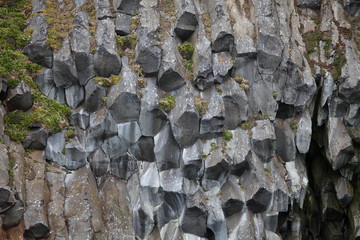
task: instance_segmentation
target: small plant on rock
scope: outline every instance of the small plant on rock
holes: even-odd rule
[[[298,129],[298,122],[295,118],[295,120],[291,121],[289,124],[294,133],[296,133]]]
[[[92,79],[93,81],[99,85],[107,88],[113,85],[116,85],[120,80],[120,76],[118,75],[112,75],[108,78],[102,77],[96,77]]]
[[[159,100],[159,106],[166,112],[170,112],[176,105],[175,97],[170,95],[170,96],[165,97]]]
[[[208,109],[208,101],[199,97],[195,97],[195,108],[196,108],[200,115],[201,116],[205,114]]]
[[[233,134],[229,131],[224,131],[222,134],[224,138],[226,141],[230,141],[233,137]]]
[[[183,43],[178,46],[178,50],[181,55],[184,59],[190,60],[191,59],[195,49],[194,48],[193,44],[189,42],[185,42]]]

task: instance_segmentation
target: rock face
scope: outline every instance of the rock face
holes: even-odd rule
[[[25,68],[9,76],[2,70],[10,57],[0,48],[0,240],[31,239],[81,240],[136,239],[156,240],[179,239],[253,240],[262,239],[360,239],[360,159],[360,79],[359,27],[360,3],[356,0],[335,1],[327,0],[253,0],[249,1],[209,0],[93,0],[55,1],[31,0],[32,9],[21,9],[29,18],[26,33],[31,33],[31,41],[17,38],[18,32],[5,39],[5,43],[16,42],[14,56],[20,55],[20,42],[25,44],[23,51],[30,61],[44,67],[39,71],[25,59],[17,63]],[[69,106],[69,119],[52,123],[42,111],[40,94]],[[6,22],[8,13],[17,3],[2,0],[0,20]],[[12,141],[17,136],[26,133],[21,143]],[[8,118],[19,112],[20,119]],[[48,16],[55,8],[58,16]],[[35,112],[35,119],[25,118]],[[46,107],[54,108],[52,100]]]

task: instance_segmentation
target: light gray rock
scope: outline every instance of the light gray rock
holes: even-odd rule
[[[276,147],[276,139],[275,130],[273,124],[268,120],[260,120],[256,121],[256,125],[257,126],[251,129],[252,137],[251,142],[253,149],[253,150],[257,155],[263,162],[270,162],[275,153]]]
[[[296,134],[296,144],[297,148],[300,153],[305,154],[309,151],[311,141],[312,131],[312,123],[310,114],[308,110],[305,110],[303,113],[301,118],[298,124],[298,128]]]
[[[94,3],[96,11],[96,15],[97,19],[101,20],[113,17],[111,11],[111,5],[109,0],[102,0],[100,1],[94,1]]]
[[[30,87],[25,83],[22,81],[14,88],[9,90],[7,95],[6,102],[7,109],[10,111],[20,110],[25,111],[29,110],[32,106],[33,105],[33,101]]]
[[[60,87],[56,87],[54,80],[53,73],[54,72],[50,69],[46,69],[38,75],[35,80],[36,84],[37,82],[38,87],[43,94],[49,98],[57,101],[63,103],[65,103],[65,95],[64,88]]]
[[[344,78],[344,82],[340,84],[339,89],[339,95],[346,101],[353,103],[358,102],[359,98],[360,85],[358,77],[360,73],[360,62],[359,64],[360,59],[359,54],[356,50],[356,45],[351,41],[345,41],[346,46],[345,51],[346,63],[341,72],[341,78]]]
[[[127,149],[126,145],[120,137],[116,136],[106,139],[101,147],[103,150],[109,157],[111,159],[116,157],[120,157],[125,155],[127,151]]]
[[[65,178],[65,191],[69,194],[66,194],[63,214],[66,221],[70,224],[68,228],[69,238],[76,239],[90,239],[94,236],[95,232],[103,231],[104,228],[102,216],[102,204],[100,200],[100,195],[98,191],[95,179],[91,171],[88,167],[84,167],[67,174]]]
[[[257,58],[259,69],[264,73],[273,73],[275,70],[279,65],[282,59],[282,45],[280,41],[277,36],[270,35],[260,32],[259,35],[257,47]]]
[[[217,0],[209,2],[209,8],[210,12],[209,13],[211,21],[211,29],[212,51],[215,52],[220,52],[229,51],[231,52],[234,46],[234,38],[232,34],[231,24],[230,23],[230,18],[227,9],[226,1],[222,0]]]
[[[106,104],[108,108],[116,123],[120,123],[132,121],[136,121],[139,119],[140,111],[140,105],[141,103],[136,91],[136,83],[137,77],[132,71],[128,65],[128,60],[125,56],[123,59],[123,68],[120,75],[120,82],[111,88],[110,92],[108,96]]]
[[[88,131],[88,139],[94,139],[101,140],[112,137],[118,134],[117,126],[114,120],[109,112],[108,113],[104,107],[97,112],[90,115],[90,125]]]
[[[142,71],[145,76],[157,76],[159,72],[162,61],[162,49],[158,46],[155,34],[147,31],[148,29],[140,28],[138,35],[138,42],[136,46],[136,61],[141,67]]]
[[[179,168],[180,166],[181,151],[179,146],[174,137],[171,129],[170,124],[166,124],[165,126],[154,138],[155,145],[154,150],[157,166],[159,170],[160,171],[167,170],[173,168]]]
[[[139,2],[139,0],[114,0],[113,2],[113,6],[116,11],[126,14],[131,15],[135,15],[138,8]]]
[[[89,162],[91,167],[92,172],[93,172],[95,177],[99,177],[103,176],[107,173],[110,160],[108,156],[104,151],[102,148],[98,148],[89,158]]]
[[[221,84],[230,74],[232,68],[234,63],[231,54],[228,52],[221,52],[219,53],[213,53],[212,56],[213,67],[214,81]]]
[[[204,167],[204,175],[202,181],[202,185],[204,189],[205,190],[209,190],[214,187],[221,187],[225,182],[229,174],[231,160],[229,156],[227,156],[227,154],[222,152],[221,149],[217,149],[209,153],[209,154],[206,158]]]
[[[203,168],[203,163],[201,154],[202,152],[202,143],[199,139],[196,143],[191,146],[187,148],[184,148],[182,152],[182,157],[184,165],[183,168],[183,174],[184,178],[193,179],[193,180],[197,180],[201,177]]]
[[[159,71],[157,84],[160,89],[166,92],[170,92],[178,89],[184,86],[185,82],[182,71],[181,57],[178,51],[175,43],[175,39],[173,37],[169,36],[165,41],[162,47],[163,56],[161,66]]]
[[[177,21],[176,26],[174,30],[175,34],[183,41],[189,38],[196,29],[198,22],[196,15],[196,9],[193,1],[191,0],[175,0],[174,3],[175,7],[177,10]]]
[[[353,156],[354,156],[354,152],[351,139],[347,131],[341,118],[334,118],[330,117],[328,122],[326,126],[327,131],[327,135],[325,141],[325,150],[327,158],[333,169],[336,170],[340,168],[350,161]]]
[[[116,15],[115,26],[115,30],[117,35],[125,36],[130,34],[131,32],[130,26],[131,24],[131,15],[126,14],[117,12]]]
[[[75,84],[74,84],[70,86],[66,88],[65,87],[65,92],[66,102],[68,106],[72,109],[74,109],[76,108],[84,101],[85,97],[84,89],[82,86]]]

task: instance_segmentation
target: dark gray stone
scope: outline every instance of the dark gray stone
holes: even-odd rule
[[[175,0],[174,2],[175,6],[178,11],[177,16],[177,22],[176,26],[174,30],[175,34],[182,40],[184,41],[189,38],[196,29],[198,22],[196,15],[196,11],[195,6],[192,0]]]
[[[40,238],[47,238],[50,234],[50,230],[48,227],[41,223],[37,223],[29,228],[30,229],[25,230],[24,235],[24,237],[29,238],[39,239]]]
[[[0,190],[0,213],[3,213],[7,211],[11,208],[16,204],[16,199],[12,190],[8,187],[1,187]]]
[[[96,75],[94,68],[94,60],[92,55],[88,53],[82,52],[76,52],[75,54],[74,52],[75,67],[76,65],[77,74],[79,79],[79,83],[81,86],[85,85],[88,81]]]
[[[58,87],[69,87],[70,85],[78,83],[77,71],[75,66],[75,62],[71,53],[69,38],[67,37],[64,41],[62,47],[58,52],[54,54],[53,68],[52,68],[55,85]]]
[[[128,180],[131,176],[137,169],[137,165],[136,160],[131,157],[127,154],[124,155],[115,157],[110,160],[110,173],[124,180]]]
[[[357,0],[344,0],[344,7],[347,12],[354,16],[355,16],[359,17],[360,15],[360,2]]]
[[[33,101],[30,87],[25,83],[24,82],[20,82],[15,88],[9,90],[7,95],[6,102],[7,109],[10,111],[21,110],[25,111],[29,110],[32,106],[33,105]]]
[[[85,102],[84,107],[86,111],[90,113],[96,111],[101,108],[101,107],[104,103],[104,98],[106,95],[106,91],[103,87],[96,84],[91,80],[89,80],[86,85],[85,88]]]
[[[152,108],[149,106],[142,105],[141,112],[140,110],[139,124],[141,129],[142,135],[146,136],[150,136],[152,137],[156,135],[165,125],[167,121],[167,117],[165,113],[161,110],[156,108]]]
[[[251,199],[246,202],[247,207],[253,212],[256,213],[260,213],[265,211],[268,207],[272,197],[272,193],[267,190],[264,188],[260,188],[253,196]]]
[[[354,196],[354,193],[353,188],[349,181],[342,177],[338,179],[334,182],[337,199],[339,200],[340,204],[343,208],[347,207],[351,202]]]
[[[268,120],[259,120],[257,121],[256,122],[256,127],[252,128],[251,133],[252,131],[252,136],[251,143],[253,147],[253,150],[257,155],[263,162],[269,162],[275,154],[276,148],[276,141],[275,130],[273,124]]]
[[[238,213],[242,211],[244,206],[244,202],[241,201],[236,199],[229,199],[229,200],[222,204],[222,209],[226,218]]]
[[[126,14],[131,15],[136,15],[137,9],[138,9],[139,1],[137,0],[113,0],[113,6],[116,11]]]
[[[153,230],[155,224],[151,217],[144,211],[142,207],[138,204],[133,210],[132,213],[132,224],[136,235],[142,239],[149,235]]]
[[[127,62],[128,60],[125,56],[123,59],[123,68],[120,77],[121,79],[119,83],[111,88],[107,101],[107,106],[116,123],[121,123],[125,122],[136,121],[139,119],[140,111],[140,107],[141,103],[139,98],[137,95],[136,86],[137,76],[132,71]]]
[[[243,122],[247,120],[248,108],[248,102],[246,94],[243,89],[240,88],[238,83],[231,79],[227,80],[222,86],[222,93],[223,91],[222,98],[224,103],[225,113],[225,118],[224,125],[226,129],[232,130],[236,128]]]
[[[84,130],[85,130],[88,128],[90,120],[89,115],[88,113],[83,111],[84,110],[81,110],[77,112],[73,112],[71,116],[70,117],[69,121],[70,125],[75,126],[77,126]]]
[[[89,161],[91,168],[92,172],[94,173],[95,177],[101,177],[105,175],[106,174],[108,170],[108,166],[110,162],[110,160],[108,156],[102,149],[103,148],[99,148],[89,157]]]
[[[22,200],[17,200],[14,206],[7,211],[6,212],[2,218],[2,228],[5,230],[7,230],[18,225],[20,225],[19,224],[23,218],[24,212],[24,204]]]
[[[321,8],[321,4],[322,0],[297,0],[297,4],[299,7],[306,8],[319,9]]]
[[[74,109],[78,107],[83,101],[85,98],[84,88],[81,86],[77,84],[74,84],[70,86],[66,88],[65,87],[65,92],[66,102],[68,106],[72,109]]]
[[[142,71],[145,76],[157,76],[159,72],[162,59],[162,50],[157,44],[156,36],[152,33],[148,33],[146,29],[140,28],[138,35],[138,42],[136,46],[136,61],[141,67]]]
[[[277,67],[278,67],[282,59],[282,46],[278,38],[275,36],[264,34],[260,32],[259,35],[258,39],[257,56],[258,65],[261,70],[265,73],[273,73]]]
[[[110,77],[111,75],[115,75],[119,74],[122,65],[121,64],[121,60],[117,52],[115,51],[109,50],[102,46],[100,46],[98,50],[96,52],[94,56],[94,69],[98,76],[105,77]]]
[[[23,145],[25,149],[43,150],[46,146],[48,135],[46,131],[42,128],[32,131],[32,132],[26,136],[23,142]]]
[[[180,166],[181,150],[178,144],[175,139],[171,130],[170,124],[168,124],[155,136],[154,140],[155,144],[154,151],[157,164],[159,171],[167,170],[173,168],[179,168]]]
[[[43,42],[44,43],[31,43],[25,46],[24,49],[24,53],[27,57],[28,55],[29,60],[42,66],[46,68],[51,68],[53,63],[53,54],[52,50],[48,44]]]
[[[136,144],[131,147],[131,151],[133,155],[134,153],[135,158],[140,161],[153,162],[155,161],[154,146],[154,139],[151,137],[146,137],[142,136],[136,143]]]
[[[120,137],[116,136],[106,139],[101,147],[103,150],[109,157],[111,159],[116,157],[120,157],[125,155],[127,151],[127,149],[126,145]]]
[[[294,161],[296,156],[295,136],[293,131],[288,124],[282,121],[282,120],[275,121],[276,146],[276,152],[283,160],[287,162]]]
[[[197,207],[192,207],[190,208],[186,208],[181,218],[181,225],[180,225],[183,232],[192,234],[201,237],[205,237],[207,231],[207,227],[206,223],[207,215],[204,211]]]
[[[162,63],[159,72],[157,84],[160,89],[166,92],[170,92],[179,89],[185,85],[185,81],[183,77],[181,59],[181,57],[177,49],[174,38],[169,36],[165,41],[162,47],[163,55]]]

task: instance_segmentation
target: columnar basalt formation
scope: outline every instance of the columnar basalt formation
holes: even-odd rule
[[[32,6],[4,1],[0,3],[0,19],[4,26],[0,39],[5,48],[0,47],[0,222],[0,239],[80,239],[148,239],[245,239],[360,239],[360,94],[360,2],[355,0],[132,0],[32,0]],[[23,26],[10,19],[22,15]],[[17,27],[22,31],[11,32],[8,27]],[[19,37],[23,30],[27,35]]]

